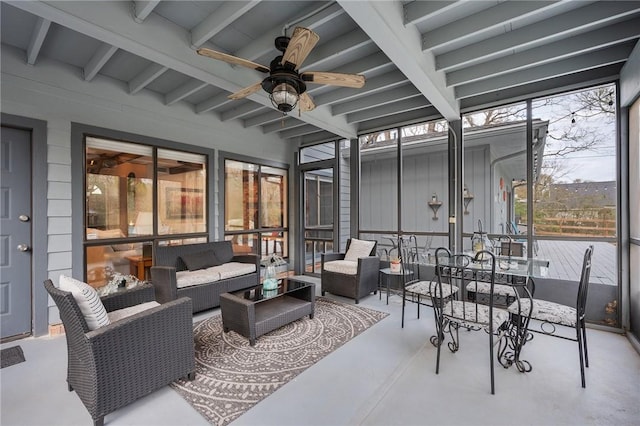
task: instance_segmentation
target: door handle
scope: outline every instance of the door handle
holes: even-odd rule
[[[17,250],[21,252],[26,252],[30,250],[30,247],[28,245],[24,244],[20,244],[17,246]]]

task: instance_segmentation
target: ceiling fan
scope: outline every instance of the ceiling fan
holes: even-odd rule
[[[244,66],[269,75],[260,82],[244,88],[230,95],[230,99],[241,99],[254,93],[262,88],[267,92],[274,106],[285,114],[293,110],[298,103],[300,111],[309,111],[315,108],[314,102],[306,91],[306,84],[310,83],[357,88],[363,87],[365,80],[364,75],[352,74],[308,71],[300,73],[298,69],[319,40],[319,36],[311,30],[301,27],[296,27],[291,37],[283,36],[276,37],[275,46],[282,54],[274,58],[268,67],[235,56],[205,48],[197,49],[198,54],[232,64]]]

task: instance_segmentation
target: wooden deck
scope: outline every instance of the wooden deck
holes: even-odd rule
[[[558,241],[538,240],[537,258],[542,259],[549,260],[549,265],[548,278],[555,278],[565,280],[578,281],[580,277],[584,253],[589,245],[593,245],[594,249],[592,259],[592,268],[590,278],[590,283],[596,283],[617,286],[616,246],[610,243],[604,242],[570,241]]]

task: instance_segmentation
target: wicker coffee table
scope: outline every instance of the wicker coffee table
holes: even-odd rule
[[[279,281],[277,290],[263,290],[262,285],[239,291],[228,293],[223,293],[220,297],[220,305],[222,314],[223,328],[225,333],[232,330],[249,339],[250,345],[253,346],[258,337],[308,315],[313,319],[315,304],[315,284],[286,278]]]

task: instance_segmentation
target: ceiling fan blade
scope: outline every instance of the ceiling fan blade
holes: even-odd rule
[[[313,101],[310,95],[306,92],[305,92],[299,96],[299,107],[300,111],[309,111],[313,110],[316,106]]]
[[[270,69],[264,66],[245,59],[240,58],[235,56],[205,48],[201,48],[196,51],[199,55],[208,57],[213,59],[220,60],[232,64],[239,65],[259,71],[265,73],[269,73]]]
[[[365,82],[365,78],[363,75],[325,72],[315,72],[311,71],[302,73],[301,77],[304,81],[318,84],[322,84],[345,87],[360,88],[364,86]]]
[[[301,27],[296,27],[283,56],[282,63],[283,65],[288,62],[294,65],[294,69],[298,69],[299,67],[319,40],[319,36],[311,30]]]
[[[236,100],[244,98],[256,92],[261,89],[261,82],[258,82],[250,86],[244,88],[228,96],[229,99]]]

